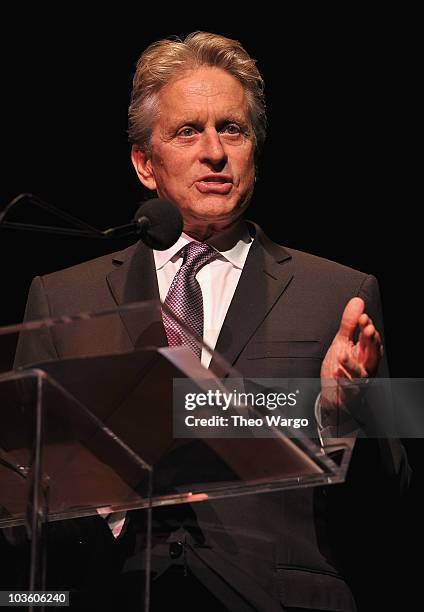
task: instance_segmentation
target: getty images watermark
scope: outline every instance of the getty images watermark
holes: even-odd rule
[[[286,435],[297,436],[300,430],[311,435],[316,434],[315,421],[313,417],[314,404],[313,399],[316,388],[316,382],[306,394],[298,385],[291,388],[287,385],[287,381],[271,381],[278,384],[271,385],[269,380],[242,381],[237,379],[221,381],[223,385],[215,385],[204,381],[196,383],[187,379],[174,379],[174,437],[274,437],[277,431],[283,431]],[[312,418],[312,434],[310,431]]]
[[[317,427],[319,436],[338,438],[351,435],[372,438],[424,438],[424,379],[394,379],[381,378],[353,380],[342,384],[332,380],[324,381],[318,378],[286,379],[245,379],[203,380],[175,379],[173,402],[173,432],[175,438],[264,437],[273,437],[282,433],[289,437],[307,436],[317,438]],[[322,387],[333,386],[337,387],[333,397],[341,398],[340,409],[328,411],[321,411],[320,400]],[[343,403],[346,388],[350,385],[354,390],[347,405]]]

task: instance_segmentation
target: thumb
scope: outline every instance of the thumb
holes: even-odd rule
[[[350,299],[345,308],[342,317],[338,333],[338,335],[350,340],[351,340],[354,332],[358,324],[360,316],[364,311],[365,305],[364,300],[358,297],[353,297],[355,298]]]

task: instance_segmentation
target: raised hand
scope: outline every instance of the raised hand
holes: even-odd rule
[[[354,379],[366,379],[375,376],[383,351],[380,334],[374,325],[372,320],[364,311],[365,305],[363,299],[354,296],[347,304],[343,313],[339,329],[331,344],[323,361],[321,369],[321,404],[324,408],[337,407],[348,404],[350,399],[358,394],[360,385],[356,384]],[[359,326],[359,333],[358,339],[355,344],[353,340],[355,331]]]

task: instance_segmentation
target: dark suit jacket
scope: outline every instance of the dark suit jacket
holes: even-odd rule
[[[351,474],[352,485],[255,495],[193,506],[182,521],[187,542],[186,560],[193,572],[233,610],[278,610],[280,605],[329,610],[355,610],[355,604],[342,572],[364,600],[374,601],[361,578],[349,577],[352,556],[344,554],[362,536],[366,547],[373,527],[366,531],[365,518],[370,518],[371,498],[378,481],[380,502],[386,504],[385,513],[408,480],[408,468],[402,448],[396,441],[375,442],[361,441],[366,461],[353,462]],[[382,323],[378,286],[374,277],[321,258],[277,245],[256,228],[256,235],[215,349],[246,377],[319,377],[321,362],[338,328],[344,307],[351,297],[360,296],[365,300],[367,312],[381,331]],[[122,251],[34,280],[30,290],[25,318],[34,319],[112,308],[118,305],[159,297],[151,250],[140,243]],[[16,365],[49,359],[132,349],[140,333],[137,323],[105,325],[100,319],[94,334],[75,337],[70,329],[43,330],[34,343],[22,337],[17,350]],[[374,559],[367,548],[363,559],[364,573],[370,578],[368,567],[364,559]],[[372,561],[370,585],[377,581],[378,570]],[[386,374],[384,362],[380,374]],[[371,463],[372,469],[362,470]]]

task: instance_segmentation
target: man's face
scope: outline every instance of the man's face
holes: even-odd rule
[[[222,229],[236,220],[247,207],[252,195],[255,177],[253,131],[249,118],[247,102],[243,87],[236,79],[222,69],[211,67],[201,67],[184,74],[161,89],[159,93],[160,113],[154,125],[151,142],[151,155],[148,159],[144,153],[133,148],[132,159],[140,179],[149,189],[156,189],[159,197],[169,199],[177,205],[183,215],[185,230],[204,228]]]

